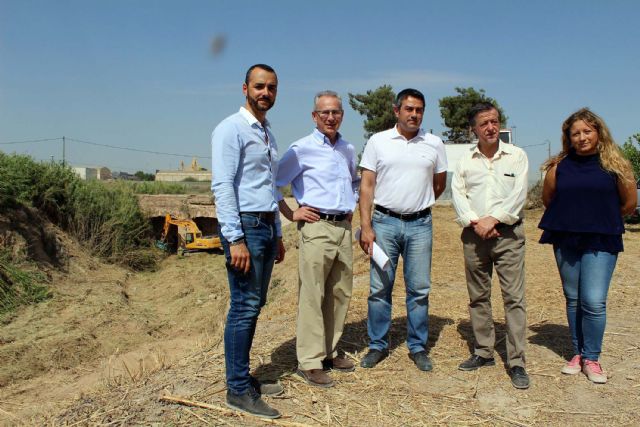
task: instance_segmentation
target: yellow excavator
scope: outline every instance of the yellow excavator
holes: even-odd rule
[[[165,222],[160,240],[156,241],[156,246],[166,251],[171,251],[175,249],[182,255],[188,252],[213,250],[222,248],[219,236],[204,236],[194,221],[190,219],[179,219],[173,218],[169,213],[165,217]]]

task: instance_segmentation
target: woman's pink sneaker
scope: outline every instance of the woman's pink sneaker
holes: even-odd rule
[[[585,359],[583,363],[582,370],[589,380],[595,383],[599,384],[603,384],[607,382],[607,374],[603,371],[599,362]]]
[[[578,374],[582,369],[582,360],[580,355],[575,355],[570,361],[565,364],[561,370],[562,374],[573,375]]]

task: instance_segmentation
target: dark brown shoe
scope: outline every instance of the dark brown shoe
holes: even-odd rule
[[[349,359],[343,355],[342,355],[332,359],[327,359],[323,361],[323,369],[328,370],[334,370],[342,372],[351,372],[355,370],[355,366],[353,362]]]
[[[310,385],[318,387],[327,388],[332,387],[334,384],[330,377],[321,369],[317,369],[305,370],[298,369],[297,374],[299,375]]]

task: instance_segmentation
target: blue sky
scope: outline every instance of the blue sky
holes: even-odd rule
[[[444,129],[437,99],[455,94],[455,86],[481,88],[501,104],[509,118],[509,126],[516,126],[516,144],[527,147],[533,176],[548,152],[545,141],[550,140],[552,153],[559,149],[561,123],[572,111],[588,105],[606,120],[619,144],[640,130],[640,1],[453,1],[441,2],[339,1],[180,1],[148,0],[56,1],[0,0],[0,143],[67,136],[80,140],[144,150],[202,156],[200,163],[209,168],[210,134],[217,123],[243,105],[241,86],[247,66],[260,62],[271,64],[279,74],[279,97],[269,116],[281,151],[312,130],[311,112],[313,93],[325,89],[337,90],[346,100],[348,92],[359,93],[390,83],[396,91],[412,86],[426,93],[427,105],[423,127],[440,135]],[[106,165],[113,170],[135,171],[176,168],[184,158],[103,148],[75,142],[67,142],[67,160],[74,164]],[[38,159],[62,159],[61,141],[0,145],[1,151],[27,153]],[[359,149],[363,144],[362,118],[345,104],[346,114],[341,133]],[[214,56],[210,48],[214,38],[225,38],[224,50]]]

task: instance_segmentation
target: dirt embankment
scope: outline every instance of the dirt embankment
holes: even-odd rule
[[[323,391],[306,385],[295,375],[295,324],[297,296],[297,264],[295,226],[285,227],[287,259],[275,269],[268,302],[260,318],[252,354],[252,366],[259,377],[279,378],[287,390],[284,396],[269,401],[284,413],[283,422],[311,425],[582,425],[586,424],[633,425],[640,410],[640,326],[637,321],[640,234],[638,226],[629,227],[610,291],[608,323],[602,361],[611,379],[604,387],[589,383],[583,375],[564,376],[558,371],[571,352],[564,311],[564,301],[550,247],[537,244],[540,211],[528,211],[527,230],[528,368],[533,386],[527,391],[513,390],[503,365],[468,373],[457,371],[457,364],[469,355],[471,333],[466,305],[467,298],[458,229],[451,207],[434,208],[434,241],[429,348],[435,367],[429,374],[417,371],[407,355],[403,280],[400,266],[395,289],[390,357],[374,369],[345,374],[332,373],[337,386]],[[0,359],[12,361],[0,369],[4,384],[0,390],[0,423],[107,425],[169,424],[174,425],[260,425],[261,421],[224,410],[224,362],[220,331],[228,299],[222,256],[203,254],[165,259],[158,272],[132,275],[121,269],[100,263],[71,249],[68,272],[54,278],[55,299],[21,311],[10,323],[0,326]],[[354,293],[341,347],[357,362],[367,350],[366,324],[369,263],[354,243]],[[504,317],[499,287],[494,283],[493,296],[499,358],[504,361]],[[221,409],[198,409],[158,402],[159,395],[168,393],[207,403]]]

